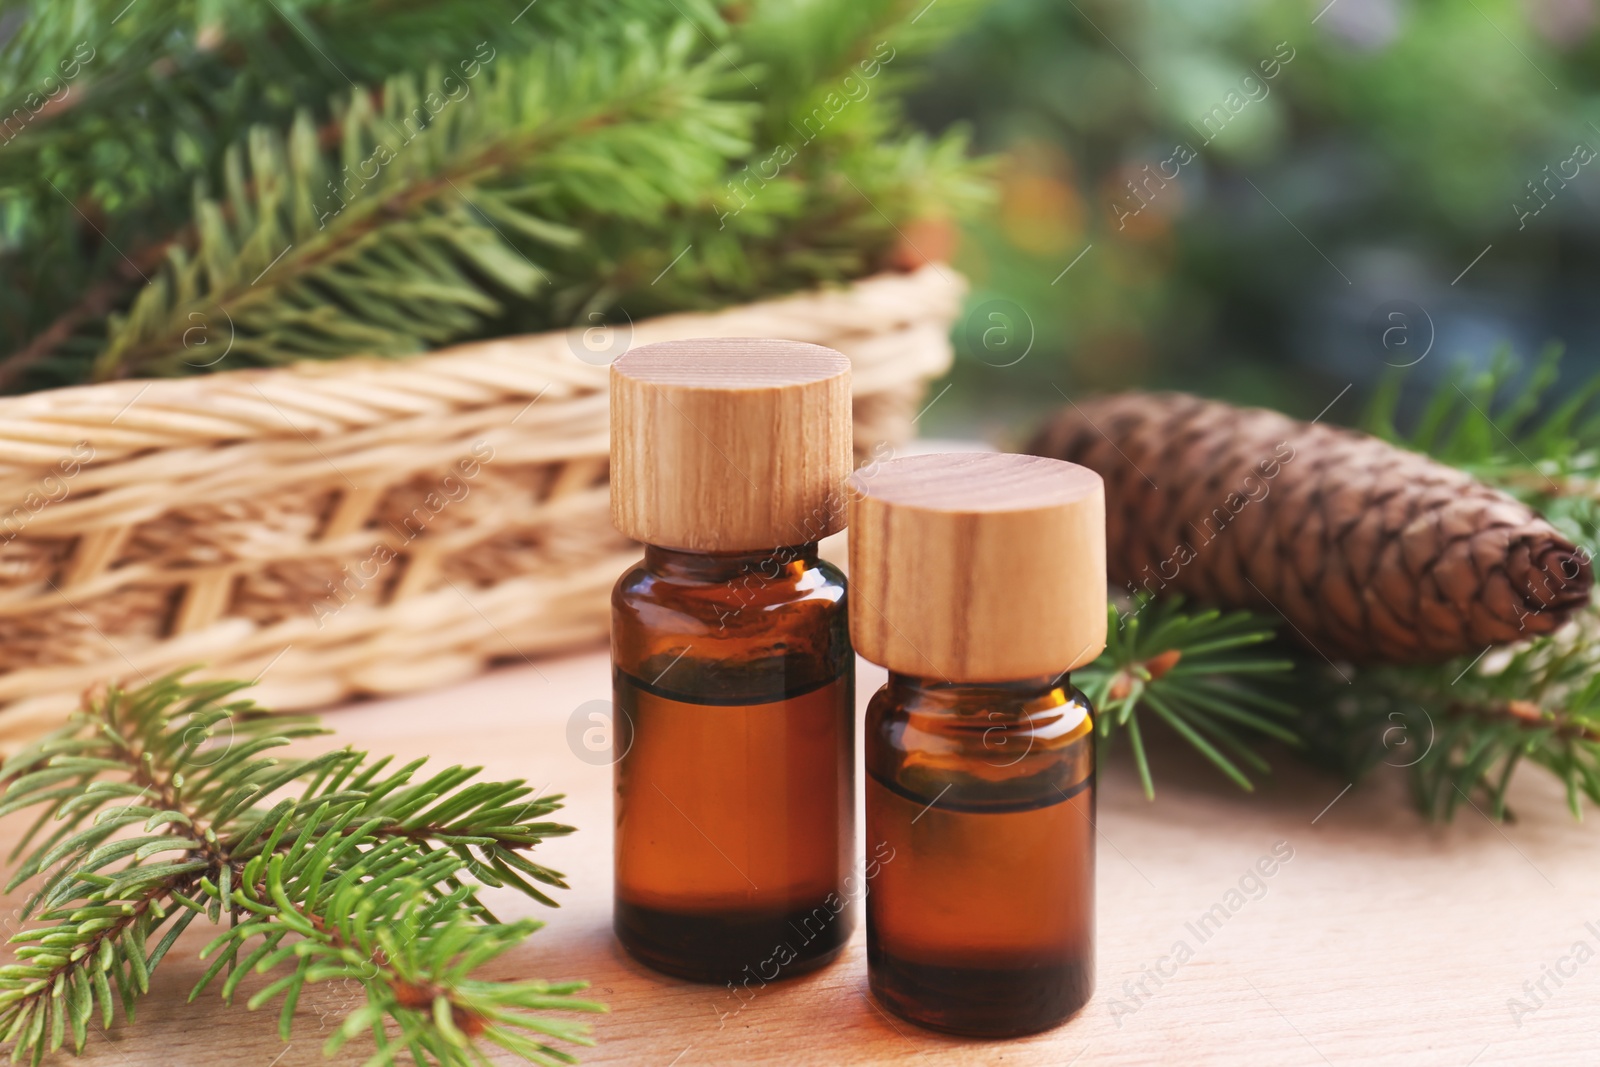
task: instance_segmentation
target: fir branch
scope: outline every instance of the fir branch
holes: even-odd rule
[[[32,94],[47,93],[47,103],[21,127],[0,131],[0,181],[7,209],[0,212],[0,249],[27,239],[43,220],[76,202],[92,214],[143,213],[171,202],[181,209],[184,191],[195,177],[218,177],[225,147],[255,124],[286,126],[298,109],[311,109],[323,120],[329,98],[353,85],[375,86],[413,69],[419,51],[446,64],[471,56],[481,41],[507,52],[520,52],[547,38],[600,40],[632,22],[663,32],[682,19],[721,26],[706,0],[619,0],[600,12],[578,0],[545,0],[513,20],[489,5],[444,6],[425,0],[280,0],[270,5],[205,3],[181,0],[124,19],[126,0],[37,0],[23,6],[20,31],[0,45],[0,99],[8,116]]]
[[[1525,764],[1541,767],[1561,781],[1572,815],[1581,817],[1581,799],[1600,804],[1600,645],[1595,640],[1593,618],[1579,631],[1541,637],[1516,648],[1489,652],[1478,663],[1462,660],[1430,667],[1374,667],[1358,671],[1352,687],[1337,686],[1338,696],[1316,710],[1306,728],[1315,754],[1357,780],[1382,764],[1407,769],[1414,803],[1427,818],[1449,821],[1463,803],[1496,820],[1512,817],[1506,798],[1516,771]]]
[[[414,136],[393,94],[427,97],[443,71],[404,71],[420,39],[443,61],[491,15],[450,13],[412,0],[295,0],[249,12],[180,3],[170,12],[169,64],[109,45],[72,109],[0,150],[0,212],[29,230],[0,238],[0,317],[11,334],[12,357],[0,366],[0,387],[25,390],[123,374],[175,374],[363,352],[399,355],[458,340],[721,305],[882,270],[901,229],[911,219],[956,214],[986,193],[957,133],[931,140],[904,134],[892,86],[903,82],[910,56],[959,26],[971,0],[931,7],[894,0],[822,8],[799,19],[780,2],[719,11],[705,0],[621,0],[601,14],[573,0],[551,0],[525,12],[512,33],[491,35],[499,56],[489,73],[520,84],[491,101],[483,77]],[[833,100],[819,136],[799,135],[776,162],[762,129],[792,134],[793,108]],[[378,145],[400,141],[407,159],[372,169]],[[201,190],[187,219],[175,191],[198,176]],[[328,59],[367,88],[347,96]],[[120,248],[151,281],[135,291]],[[835,111],[842,78],[850,76],[848,109]],[[868,55],[883,68],[868,80],[860,68]],[[173,134],[173,147],[134,143]],[[541,117],[517,101],[549,104]]]
[[[546,276],[524,248],[511,245],[508,231],[546,247],[580,240],[574,221],[593,211],[623,219],[646,220],[698,195],[731,152],[742,149],[740,106],[709,100],[719,66],[692,59],[692,30],[683,25],[658,47],[631,33],[610,63],[558,44],[517,61],[506,56],[484,70],[480,86],[457,101],[441,95],[444,74],[391,80],[379,101],[358,90],[345,112],[340,168],[322,158],[309,117],[300,117],[285,144],[265,129],[254,130],[248,150],[229,157],[226,203],[201,198],[195,207],[200,242],[192,256],[174,248],[171,264],[112,324],[110,342],[97,361],[96,377],[180,372],[187,362],[182,339],[200,321],[226,318],[231,360],[248,364],[365,353],[409,353],[464,333],[501,306],[494,294],[526,295]]]
[[[283,0],[270,4],[213,4],[184,0],[129,12],[123,0],[26,0],[5,19],[17,32],[0,31],[0,348],[15,353],[11,375],[30,368],[30,387],[82,380],[93,329],[162,263],[166,245],[189,247],[190,188],[198,181],[213,189],[223,184],[225,156],[257,124],[284,131],[302,111],[322,128],[335,117],[331,102],[358,84],[380,95],[387,78],[421,74],[418,55],[434,59],[453,72],[487,47],[517,56],[554,37],[602,51],[611,49],[623,26],[636,23],[659,35],[687,17],[702,25],[722,25],[705,0],[618,0],[600,11],[578,0],[545,0],[513,20],[493,5],[440,5],[422,0]]]
[[[108,1026],[118,1001],[130,1020],[156,966],[196,917],[229,927],[206,952],[217,954],[195,994],[220,977],[228,1000],[248,972],[295,966],[252,999],[252,1007],[284,994],[280,1027],[286,1034],[304,984],[339,979],[360,981],[368,1001],[335,1036],[333,1050],[365,1029],[373,1032],[381,1064],[408,1050],[421,1062],[481,1063],[476,1041],[496,1043],[539,1063],[572,1061],[551,1042],[586,1044],[582,1027],[530,1012],[600,1010],[570,997],[582,983],[486,982],[470,977],[479,965],[520,943],[539,923],[499,924],[478,899],[480,885],[510,885],[549,905],[554,902],[533,883],[563,887],[561,876],[525,856],[538,842],[571,829],[542,819],[558,808],[560,797],[535,797],[523,782],[476,782],[477,769],[455,767],[418,779],[424,760],[397,768],[345,748],[302,759],[266,755],[292,741],[326,732],[307,717],[273,716],[232,695],[248,683],[187,683],[174,674],[130,692],[114,688],[90,698],[68,725],[0,766],[0,814],[37,807],[41,813],[12,858],[22,857],[8,888],[42,875],[22,914],[42,924],[16,935],[17,962],[0,968],[0,1038],[35,1060],[70,1040],[80,1051],[96,1011]],[[385,1031],[385,1018],[399,1028],[398,1040]]]
[[[552,1010],[599,1010],[599,1006],[569,999],[584,983],[482,982],[469,977],[478,967],[514,947],[543,924],[529,920],[508,924],[483,924],[467,886],[437,898],[426,888],[450,877],[457,868],[453,857],[407,842],[361,855],[335,878],[329,876],[350,846],[344,834],[318,836],[315,846],[259,854],[246,865],[231,900],[246,918],[213,940],[200,954],[217,957],[190,995],[191,1001],[231,968],[221,992],[230,1002],[242,976],[292,965],[292,970],[249,998],[252,1011],[281,996],[280,1035],[289,1040],[295,1004],[307,983],[335,980],[359,982],[368,1002],[349,1015],[323,1049],[330,1056],[363,1031],[371,1031],[378,1052],[368,1063],[387,1063],[408,1050],[419,1063],[464,1061],[477,1039],[501,1045],[536,1063],[572,1063],[572,1057],[541,1039],[524,1037],[520,1030],[579,1045],[591,1044],[582,1025],[531,1013]],[[390,1017],[399,1025],[399,1038],[390,1038],[382,1024]],[[201,886],[209,898],[220,899],[219,889],[207,882]],[[349,813],[339,822],[349,828]]]
[[[827,175],[820,177],[798,163],[771,181],[746,185],[747,169],[707,197],[702,208],[660,221],[652,240],[629,239],[622,224],[602,222],[595,228],[596,241],[552,253],[552,273],[564,280],[553,307],[554,321],[593,321],[592,314],[618,321],[637,318],[682,309],[709,309],[818,283],[850,280],[881,268],[900,227],[935,212],[962,212],[987,198],[983,165],[967,160],[965,135],[956,130],[934,140],[917,135],[837,153],[822,147],[812,164]],[[550,328],[547,319],[523,321],[517,328]]]
[[[1289,661],[1249,651],[1275,637],[1273,626],[1248,612],[1187,614],[1177,599],[1153,601],[1142,595],[1125,616],[1111,606],[1106,650],[1092,665],[1075,673],[1075,680],[1097,710],[1101,760],[1108,755],[1115,730],[1126,731],[1147,799],[1155,795],[1138,713],[1143,710],[1177,733],[1225,775],[1246,791],[1254,788],[1239,762],[1260,774],[1270,769],[1249,741],[1264,737],[1298,745],[1300,737],[1289,727],[1296,709],[1272,696],[1264,683],[1280,676],[1294,665]]]

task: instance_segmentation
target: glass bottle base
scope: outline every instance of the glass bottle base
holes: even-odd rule
[[[1073,959],[1061,963],[989,968],[938,966],[897,958],[869,942],[869,979],[871,991],[886,1008],[909,1021],[928,1029],[970,1037],[1010,1038],[1048,1030],[1068,1020],[1088,1002],[1093,992],[1093,976],[1089,960]]]
[[[809,909],[779,912],[705,914],[671,912],[630,904],[620,899],[615,902],[614,929],[619,942],[630,955],[655,971],[692,981],[720,984],[752,981],[761,984],[800,975],[824,966],[837,957],[849,938],[854,922],[848,911],[835,912],[824,901]]]

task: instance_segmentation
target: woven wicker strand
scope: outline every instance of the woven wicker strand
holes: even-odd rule
[[[505,658],[513,660],[597,639],[606,631],[606,590],[638,551],[611,529],[606,507],[607,367],[568,333],[550,333],[461,345],[408,361],[348,360],[166,380],[114,382],[0,399],[0,743],[30,735],[59,719],[89,685],[112,678],[133,681],[196,662],[214,676],[262,677],[256,696],[272,707],[297,708],[445,684]],[[856,453],[907,440],[925,384],[949,365],[948,336],[965,284],[945,266],[929,265],[914,273],[873,276],[851,285],[713,312],[638,321],[622,336],[633,345],[694,336],[777,336],[834,347],[852,358]]]

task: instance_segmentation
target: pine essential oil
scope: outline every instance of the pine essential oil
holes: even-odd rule
[[[613,367],[613,518],[622,531],[646,543],[643,562],[620,578],[611,598],[615,718],[615,933],[627,952],[654,969],[691,980],[736,983],[758,974],[762,982],[804,973],[836,957],[854,928],[845,886],[854,850],[854,659],[848,638],[845,577],[817,554],[817,539],[843,526],[842,480],[849,467],[848,360],[828,349],[784,342],[703,340],[650,346],[627,353]]]
[[[921,1026],[970,1036],[1010,1037],[1052,1028],[1082,1009],[1092,995],[1094,956],[1095,792],[1093,710],[1067,673],[1093,660],[1103,648],[1106,626],[1103,491],[1098,476],[1078,466],[1032,456],[964,455],[899,459],[851,477],[851,575],[857,592],[851,632],[861,655],[890,669],[889,682],[871,699],[865,727],[866,843],[895,857],[880,866],[866,899],[869,985],[884,1007]]]
[[[1086,700],[1062,678],[984,685],[962,685],[895,674],[869,705],[867,723],[867,841],[886,842],[896,860],[881,867],[867,897],[868,955],[873,991],[894,1012],[935,1029],[991,1036],[1024,1034],[1053,1026],[1088,1001],[1093,983],[1094,788],[1092,719]]]

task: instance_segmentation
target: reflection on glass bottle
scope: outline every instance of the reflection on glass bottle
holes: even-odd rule
[[[1094,793],[1094,735],[1090,707],[1064,677],[1015,683],[961,685],[894,674],[869,705],[866,732],[866,841],[886,843],[897,859],[881,869],[867,899],[869,964],[872,990],[894,1012],[932,1028],[990,1036],[1020,1035],[1053,1026],[1088,1002],[1093,983]]]

